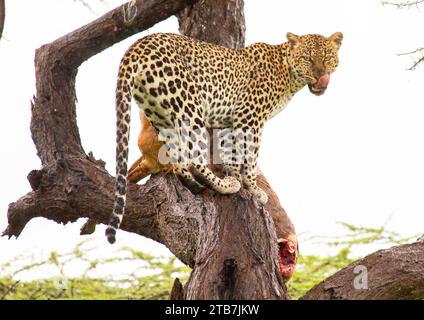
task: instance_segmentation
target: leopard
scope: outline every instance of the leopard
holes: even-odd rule
[[[329,85],[330,77],[339,64],[338,52],[343,40],[343,34],[337,31],[328,37],[318,34],[297,35],[288,31],[285,43],[275,45],[259,42],[240,49],[233,49],[172,33],[157,33],[141,38],[129,47],[120,61],[116,89],[116,180],[113,212],[105,234],[110,243],[116,242],[116,233],[123,219],[128,186],[127,169],[128,160],[131,106],[132,99],[144,113],[158,134],[158,139],[167,145],[167,161],[172,164],[172,170],[190,190],[198,190],[207,187],[221,194],[235,194],[244,185],[260,203],[266,204],[268,195],[256,185],[257,163],[264,124],[284,109],[295,94],[305,86],[316,96],[324,94]],[[221,179],[208,168],[208,129],[222,130],[222,153],[227,174]]]

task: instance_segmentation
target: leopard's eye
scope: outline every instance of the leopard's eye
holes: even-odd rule
[[[304,62],[312,62],[313,60],[312,61],[311,55],[307,54],[304,54],[300,56],[300,59]]]

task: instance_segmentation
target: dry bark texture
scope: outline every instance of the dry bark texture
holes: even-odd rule
[[[231,48],[244,48],[245,33],[244,0],[230,0],[226,1],[220,0],[202,0],[192,6],[186,8],[177,15],[179,20],[180,28],[181,33],[203,41],[225,46]]]
[[[302,299],[309,300],[332,300],[336,299],[351,300],[378,300],[413,299],[424,300],[424,242],[416,242],[416,243],[398,246],[385,250],[380,250],[356,262],[341,270],[310,290]],[[367,273],[366,278],[358,280],[358,276],[360,277],[364,275],[364,269]],[[367,285],[362,287],[363,280],[367,281]],[[354,284],[359,282],[359,288]]]

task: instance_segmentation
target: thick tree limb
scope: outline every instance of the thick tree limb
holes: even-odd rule
[[[424,299],[424,242],[416,242],[416,243],[398,246],[385,250],[380,250],[362,259],[357,261],[328,278],[307,292],[302,298],[306,300],[331,300],[338,299],[349,300],[388,299],[392,300],[397,299]],[[364,269],[367,274],[365,279],[367,288],[359,289],[355,289],[355,283],[358,283],[358,278],[364,275]],[[364,283],[359,280],[360,286]]]
[[[110,209],[113,204],[113,191],[114,179],[103,169],[88,159],[75,158],[63,160],[63,166],[57,164],[39,171],[41,182],[38,189],[31,192],[16,202],[9,205],[8,219],[9,224],[3,235],[12,236],[18,236],[28,222],[34,217],[44,217],[59,223],[73,222],[80,218],[89,218],[94,220],[98,223],[107,223],[110,216]],[[200,198],[197,199],[173,177],[174,176],[158,176],[149,180],[145,186],[130,185],[126,217],[121,229],[141,234],[166,245],[185,263],[193,265],[193,252],[186,252],[194,249],[196,225],[198,216],[204,209]],[[192,215],[184,218],[184,211],[189,211]],[[195,232],[189,232],[191,228]]]

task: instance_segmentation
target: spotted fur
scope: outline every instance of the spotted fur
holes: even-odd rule
[[[338,65],[337,53],[342,41],[342,34],[338,32],[327,38],[320,35],[297,36],[288,32],[288,42],[278,45],[259,43],[237,50],[201,42],[188,37],[171,34],[153,34],[139,40],[128,49],[120,63],[116,94],[117,131],[115,203],[111,220],[106,232],[109,242],[113,243],[124,213],[127,189],[127,175],[128,143],[130,127],[130,101],[134,99],[158,133],[160,140],[166,142],[174,173],[193,186],[205,185],[223,194],[234,193],[240,189],[242,182],[264,204],[267,200],[267,195],[256,184],[257,157],[264,123],[282,110],[297,91],[307,85],[312,93],[320,96],[327,87],[330,75]],[[207,166],[208,145],[207,128],[231,129],[231,134],[222,140],[223,156],[229,175],[222,179],[210,171]]]

